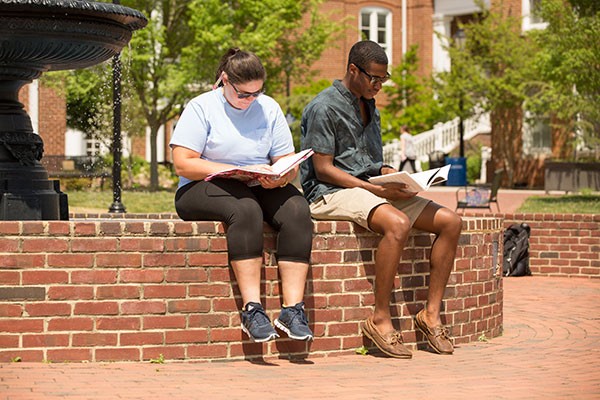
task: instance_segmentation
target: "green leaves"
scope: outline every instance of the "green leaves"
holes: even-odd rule
[[[384,86],[383,90],[388,96],[389,104],[381,111],[382,123],[382,133],[384,141],[390,140],[398,137],[401,125],[407,125],[410,131],[418,132],[428,130],[436,123],[450,119],[450,113],[443,109],[441,103],[435,98],[432,88],[432,82],[418,77],[417,73],[418,66],[417,47],[413,46],[405,53],[402,63],[392,70],[391,79],[394,84]]]

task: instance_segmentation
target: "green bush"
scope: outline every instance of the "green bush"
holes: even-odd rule
[[[470,183],[474,183],[480,178],[481,168],[481,152],[477,153],[470,154],[467,158],[467,181]]]
[[[75,191],[88,190],[92,187],[92,182],[90,178],[77,177],[75,178],[61,178],[60,181],[64,191]]]

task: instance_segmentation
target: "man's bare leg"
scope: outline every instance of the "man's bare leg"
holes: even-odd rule
[[[371,214],[369,220],[369,225],[374,231],[383,235],[377,249],[375,260],[375,287],[374,291],[375,299],[375,306],[373,318],[373,322],[379,331],[384,334],[394,330],[391,320],[390,307],[391,295],[399,263],[410,229],[410,222],[407,216],[391,205],[387,204],[383,204],[375,209]]]
[[[442,324],[440,316],[442,301],[445,290],[450,274],[453,269],[457,246],[462,227],[462,220],[456,213],[435,203],[429,203],[415,222],[413,227],[420,230],[436,234],[436,238],[432,246],[430,260],[430,279],[425,316],[425,320],[428,326],[434,327]]]

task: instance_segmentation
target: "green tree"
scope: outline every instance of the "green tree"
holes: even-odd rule
[[[394,85],[384,86],[382,90],[386,93],[389,103],[381,110],[382,120],[382,134],[384,140],[390,140],[399,137],[400,126],[407,125],[412,132],[420,132],[431,129],[434,124],[446,120],[450,115],[441,105],[434,95],[432,80],[419,78],[417,74],[418,64],[417,47],[412,45],[405,54],[401,63],[396,67],[392,69],[391,79]]]
[[[121,4],[140,10],[150,19],[147,27],[135,33],[128,48],[124,53],[124,73],[125,81],[132,84],[150,135],[150,190],[158,190],[159,180],[157,158],[157,138],[160,128],[180,113],[182,104],[191,96],[194,81],[190,79],[185,68],[180,61],[182,53],[192,44],[193,34],[187,24],[190,15],[189,2],[184,0],[126,0]],[[140,125],[141,133],[145,133],[145,127]]]
[[[580,132],[580,138],[588,145],[600,146],[600,2],[592,0],[544,0],[541,4],[540,15],[547,24],[545,29],[532,32],[532,36],[541,48],[535,63],[539,73],[539,80],[532,84],[532,90],[535,94],[527,106],[541,115],[552,116],[554,121],[553,156],[560,158],[571,157],[574,143],[572,132]]]
[[[496,167],[502,165],[508,174],[509,185],[513,185],[520,162],[523,158],[522,139],[522,107],[529,95],[529,84],[537,77],[532,61],[539,49],[533,40],[521,34],[521,20],[502,8],[501,4],[490,10],[483,9],[478,18],[461,26],[466,36],[465,47],[459,47],[452,40],[449,49],[452,62],[452,71],[439,74],[436,78],[439,83],[439,96],[448,108],[465,118],[477,111],[490,112],[492,127],[492,158]]]
[[[283,93],[290,95],[290,84],[292,80],[297,84],[307,83],[313,75],[308,68],[321,56],[330,38],[341,28],[327,19],[327,15],[320,13],[318,7],[324,0],[248,0],[244,1],[202,0],[192,0],[189,5],[191,11],[190,26],[194,33],[193,45],[185,50],[185,62],[192,74],[205,79],[214,80],[215,71],[220,58],[228,48],[239,47],[253,52],[259,56],[265,65],[268,77],[266,85],[270,94]]]
[[[135,93],[135,98],[128,102],[124,99],[123,110],[135,110],[135,115],[142,115],[145,122],[133,126],[131,134],[145,135],[148,126],[150,134],[150,152],[151,156],[150,183],[151,190],[158,189],[157,136],[161,127],[180,113],[185,102],[195,95],[210,88],[221,56],[229,47],[239,47],[255,52],[262,60],[268,72],[267,88],[271,94],[286,94],[286,102],[289,95],[289,84],[291,80],[300,83],[310,79],[309,66],[319,58],[329,38],[338,28],[317,11],[322,0],[254,0],[236,1],[198,0],[123,0],[121,4],[139,10],[150,19],[147,27],[134,33],[130,46],[123,51],[123,76],[124,92],[129,88]],[[93,114],[95,118],[85,118],[77,122],[106,121],[111,119],[105,114],[101,114],[101,105],[106,99],[95,95],[90,98],[73,108],[81,115]],[[80,74],[84,84],[79,90],[76,83],[71,86],[77,100],[85,97],[84,85],[89,94],[105,83],[91,72]]]

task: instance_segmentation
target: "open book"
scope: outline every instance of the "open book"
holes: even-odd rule
[[[295,154],[281,158],[271,165],[271,171],[263,170],[258,168],[254,169],[252,165],[241,167],[235,167],[208,175],[205,179],[207,181],[217,178],[224,178],[235,179],[247,182],[249,186],[259,185],[257,179],[262,176],[276,179],[280,178],[309,157],[314,153],[312,149],[307,149]]]
[[[449,171],[451,166],[447,165],[445,166],[411,174],[405,171],[398,172],[369,178],[369,182],[379,185],[390,183],[403,183],[409,186],[405,189],[414,192],[427,191],[431,185],[442,182],[447,180]]]

